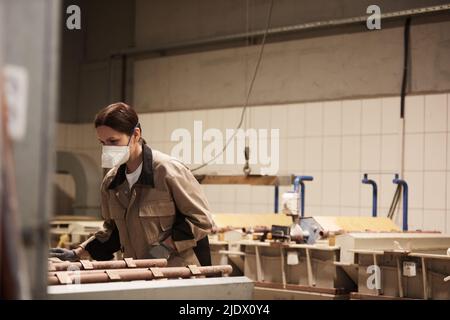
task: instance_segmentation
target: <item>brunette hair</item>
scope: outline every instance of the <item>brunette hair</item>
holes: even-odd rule
[[[94,122],[95,128],[102,126],[107,126],[119,132],[129,135],[133,134],[134,127],[140,128],[142,135],[142,130],[140,125],[138,116],[134,109],[130,106],[122,102],[117,102],[106,107],[101,110],[96,114]],[[144,144],[145,140],[141,138]]]

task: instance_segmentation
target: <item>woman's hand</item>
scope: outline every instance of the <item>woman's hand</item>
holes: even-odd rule
[[[49,251],[49,257],[55,257],[61,259],[59,260],[67,261],[71,261],[71,262],[80,260],[75,250],[71,250],[62,248],[51,248]]]

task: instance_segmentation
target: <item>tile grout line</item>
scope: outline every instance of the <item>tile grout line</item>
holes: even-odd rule
[[[381,171],[384,169],[382,164],[383,162],[382,161],[384,153],[383,132],[383,123],[384,107],[383,98],[380,98],[380,102],[379,106],[380,110],[380,143],[379,164],[379,171]],[[380,209],[380,206],[378,204],[380,204],[382,199],[384,198],[383,192],[383,188],[380,188],[379,187],[379,191],[382,191],[378,193],[377,202],[377,209]],[[381,184],[381,175],[379,175],[379,185],[382,187]],[[379,212],[376,213],[379,214]]]
[[[340,144],[340,151],[339,162],[340,160],[339,167],[339,202],[338,200],[339,206],[339,216],[343,216],[342,203],[342,189],[343,173],[342,175],[343,169],[343,163],[342,159],[343,155],[343,124],[342,126],[343,120],[343,106],[342,99],[339,104],[340,122],[340,136],[339,140]]]
[[[445,167],[446,171],[445,178],[446,183],[445,184],[445,212],[444,217],[445,225],[445,229],[447,233],[450,233],[450,230],[448,230],[448,215],[447,208],[448,210],[447,204],[448,198],[447,200],[448,190],[448,182],[449,184],[447,171],[448,167],[448,133],[445,136]],[[447,93],[446,106],[446,130],[448,131],[448,112],[449,114],[448,107],[449,109],[448,103],[450,95],[448,94]]]
[[[324,182],[323,184],[324,178],[324,136],[323,138],[325,128],[324,127],[324,103],[322,102],[320,103],[321,113],[320,111],[321,117],[321,138],[321,168],[320,173],[322,181],[320,185],[320,202],[321,206],[320,212],[322,216],[323,214],[323,208],[324,202],[323,198],[324,194]]]
[[[359,134],[360,140],[359,159],[360,157],[359,166],[359,173],[361,176],[362,166],[362,133],[363,111],[362,100],[359,100],[360,119],[360,123]],[[359,212],[359,216],[361,216],[362,205],[361,202],[361,186],[359,186],[358,191],[358,196]]]
[[[424,186],[423,184],[422,193],[422,197],[424,210],[422,212],[422,222],[421,227],[422,231],[424,229],[425,211],[425,149],[426,151],[425,143],[426,139],[425,138],[425,131],[426,111],[426,100],[425,96],[422,96],[423,114],[423,118],[422,116],[423,122],[423,129],[422,127],[423,133],[422,139],[423,144],[422,163],[422,173],[423,177],[422,179]]]

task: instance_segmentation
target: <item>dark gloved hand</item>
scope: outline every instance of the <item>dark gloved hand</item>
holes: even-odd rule
[[[175,250],[171,248],[163,243],[159,244],[157,244],[152,246],[149,250],[149,258],[152,259],[169,259],[172,254]]]
[[[49,251],[49,257],[55,257],[65,261],[77,261],[80,259],[79,258],[75,252],[76,251],[62,248],[51,248]]]

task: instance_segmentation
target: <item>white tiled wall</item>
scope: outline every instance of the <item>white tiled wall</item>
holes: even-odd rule
[[[314,182],[306,182],[306,215],[371,215],[371,186],[361,184],[362,173],[369,172],[371,178],[378,182],[380,215],[387,215],[396,186],[392,184],[393,173],[401,170],[402,157],[404,160],[404,176],[409,184],[409,220],[411,229],[430,229],[450,232],[450,190],[446,187],[450,181],[450,169],[449,94],[436,94],[406,97],[405,130],[405,148],[402,154],[402,135],[400,115],[400,98],[392,97],[254,107],[248,108],[249,122],[252,128],[280,128],[280,175],[293,174],[306,174],[314,176]],[[144,138],[154,148],[169,154],[175,143],[170,141],[172,131],[181,127],[192,131],[193,120],[203,120],[203,128],[234,129],[239,121],[241,108],[220,109],[144,114],[140,115]],[[214,212],[272,212],[274,208],[274,187],[218,186],[203,186]],[[100,165],[100,149],[97,144],[91,125],[60,125],[60,148],[76,149],[89,154]],[[242,165],[222,165],[212,164],[207,170],[238,174],[242,172]],[[282,187],[279,195],[292,188]],[[258,165],[252,165],[254,172],[258,172]],[[399,225],[402,219],[397,218]]]

